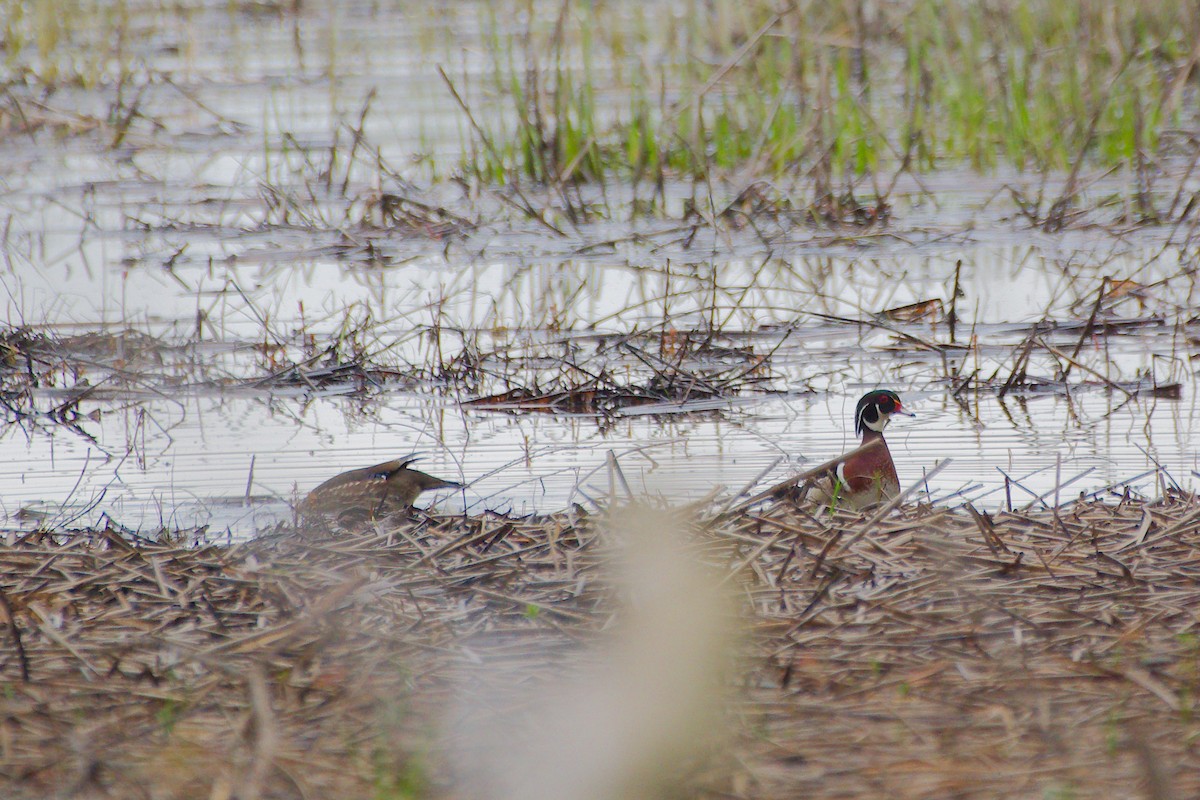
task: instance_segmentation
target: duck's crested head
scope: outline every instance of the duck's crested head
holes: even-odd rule
[[[885,429],[892,415],[897,413],[911,416],[911,413],[903,409],[902,403],[897,393],[890,390],[877,389],[863,395],[858,402],[855,415],[855,432],[860,436],[864,435],[868,430],[880,433]]]

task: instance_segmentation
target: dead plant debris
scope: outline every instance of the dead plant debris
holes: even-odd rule
[[[12,534],[0,553],[0,782],[4,796],[179,797],[226,795],[272,797],[451,797],[445,742],[436,735],[463,675],[505,664],[530,681],[571,660],[574,646],[608,624],[616,603],[603,577],[604,516],[575,511],[542,517],[416,515],[382,521],[356,534],[289,530],[230,547],[192,547],[101,530]],[[1200,600],[1200,500],[1185,494],[1150,502],[1115,496],[1048,509],[990,515],[969,508],[904,507],[864,533],[865,516],[817,514],[783,499],[733,516],[681,511],[698,555],[742,586],[745,626],[752,634],[742,673],[730,678],[743,689],[730,715],[737,745],[719,769],[702,770],[688,797],[1190,797],[1199,794]]]

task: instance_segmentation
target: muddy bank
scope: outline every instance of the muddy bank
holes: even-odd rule
[[[610,579],[606,545],[623,535],[579,510],[545,517],[419,515],[353,535],[281,530],[240,545],[195,547],[104,530],[9,535],[0,570],[4,744],[0,764],[6,796],[193,797],[235,790],[263,797],[451,797],[454,703],[489,704],[487,675],[501,669],[533,685],[578,668],[582,647],[630,609]],[[1190,495],[1149,503],[1112,497],[1057,509],[980,516],[968,510],[913,506],[873,523],[857,515],[815,516],[779,500],[719,521],[699,507],[679,510],[693,555],[739,589],[742,660],[727,682],[734,692],[725,721],[733,749],[670,775],[691,796],[834,797],[885,792],[903,797],[947,793],[966,798],[1127,795],[1189,796],[1199,790],[1196,770],[1197,629],[1200,507]]]

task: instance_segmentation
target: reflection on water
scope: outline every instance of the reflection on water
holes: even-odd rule
[[[11,417],[0,435],[0,509],[11,521],[26,508],[55,524],[90,524],[106,513],[130,527],[209,525],[242,535],[290,515],[287,503],[334,473],[418,451],[428,471],[471,484],[465,492],[434,497],[443,508],[553,510],[608,493],[607,453],[613,452],[633,489],[679,498],[700,497],[719,484],[737,491],[774,464],[764,483],[851,448],[849,411],[867,387],[894,387],[920,416],[894,425],[889,436],[903,482],[913,482],[941,458],[955,461],[922,489],[938,500],[1021,504],[1047,493],[1098,490],[1161,466],[1162,476],[1137,478],[1136,487],[1155,494],[1157,480],[1193,485],[1197,451],[1193,253],[1184,229],[1148,226],[1111,235],[1091,229],[1044,236],[1013,220],[1001,185],[1029,186],[1031,176],[935,174],[897,184],[891,228],[849,232],[766,219],[742,228],[676,219],[628,221],[618,212],[553,236],[488,193],[470,197],[452,181],[429,183],[424,153],[452,158],[462,148],[462,116],[435,72],[441,62],[482,95],[494,64],[479,43],[488,4],[443,4],[415,17],[361,3],[300,4],[295,14],[241,14],[239,4],[201,4],[183,16],[132,9],[129,48],[157,78],[135,71],[140,110],[119,147],[89,135],[5,137],[0,205],[0,300],[8,324],[66,334],[131,330],[157,339],[142,352],[86,352],[101,368],[77,360],[31,398],[40,415]],[[679,414],[633,407],[614,419],[539,413],[508,414],[464,409],[462,399],[536,384],[568,358],[578,367],[633,379],[646,368],[603,337],[671,336],[687,330],[710,331],[738,357],[767,357],[761,380],[726,402],[694,403]],[[360,401],[343,396],[355,386],[249,385],[327,347],[339,335],[392,374]],[[1022,389],[999,401],[994,385],[1012,373],[1033,324],[1049,320],[1025,369],[1031,377],[1052,377],[1071,359],[1071,386],[1107,380],[1182,384],[1182,400],[1126,399],[1120,389],[1078,388],[1071,395]],[[454,231],[377,224],[370,203],[385,190],[449,208],[472,222]],[[112,97],[70,85],[50,97],[51,107],[83,119],[110,115]],[[629,208],[630,186],[581,188],[581,201],[608,210]],[[362,145],[380,149],[347,164],[348,130],[374,92]],[[1102,320],[1137,320],[1137,327],[1103,334],[1061,324],[1087,319],[1099,298]],[[70,397],[86,389],[78,430],[51,420],[45,413]],[[468,353],[480,373],[470,386],[456,385],[437,368]],[[937,323],[888,317],[884,311],[932,300]],[[949,348],[945,319],[957,279],[958,341],[971,349]],[[666,185],[665,205],[679,209],[692,187]],[[714,181],[715,208],[745,187]],[[1126,177],[1088,180],[1089,191],[1101,197]],[[324,168],[340,146],[342,188]]]
[[[12,425],[1,443],[4,510],[10,517],[28,505],[60,522],[95,522],[103,511],[131,528],[209,524],[215,534],[229,528],[239,536],[291,515],[287,503],[334,473],[416,451],[428,472],[468,483],[466,491],[425,497],[444,509],[553,510],[607,496],[611,479],[605,460],[611,450],[633,490],[679,499],[700,497],[719,485],[738,491],[775,463],[764,485],[853,446],[849,415],[857,394],[780,396],[718,414],[636,416],[601,425],[588,417],[474,412],[395,395],[361,409],[355,401],[336,398],[311,401],[195,397],[179,402],[151,402],[106,415],[94,428],[97,444],[61,427],[46,427],[29,436]],[[918,417],[898,420],[888,432],[903,483],[914,483],[941,458],[955,461],[920,490],[943,502],[968,500],[992,508],[1053,499],[1057,481],[1063,500],[1125,481],[1161,464],[1166,475],[1135,479],[1134,488],[1156,495],[1161,479],[1193,486],[1200,435],[1192,430],[1193,399],[1121,402],[1098,390],[1068,398],[1055,395],[1015,401],[981,400],[970,417],[944,393],[897,386]],[[1005,475],[1019,483],[1005,488]]]

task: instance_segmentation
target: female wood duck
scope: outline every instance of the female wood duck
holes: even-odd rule
[[[883,434],[893,414],[913,415],[902,408],[901,400],[895,392],[888,390],[874,390],[864,395],[858,402],[855,414],[855,430],[861,437],[861,446],[838,463],[834,471],[832,487],[818,487],[817,495],[822,503],[832,507],[843,506],[858,510],[893,498],[899,494],[900,486],[895,466]]]
[[[409,467],[417,458],[409,457],[345,472],[331,478],[313,489],[300,504],[298,509],[302,515],[329,515],[343,522],[380,517],[390,513],[409,509],[420,494],[427,490],[442,488],[461,488],[461,484],[434,477]]]

